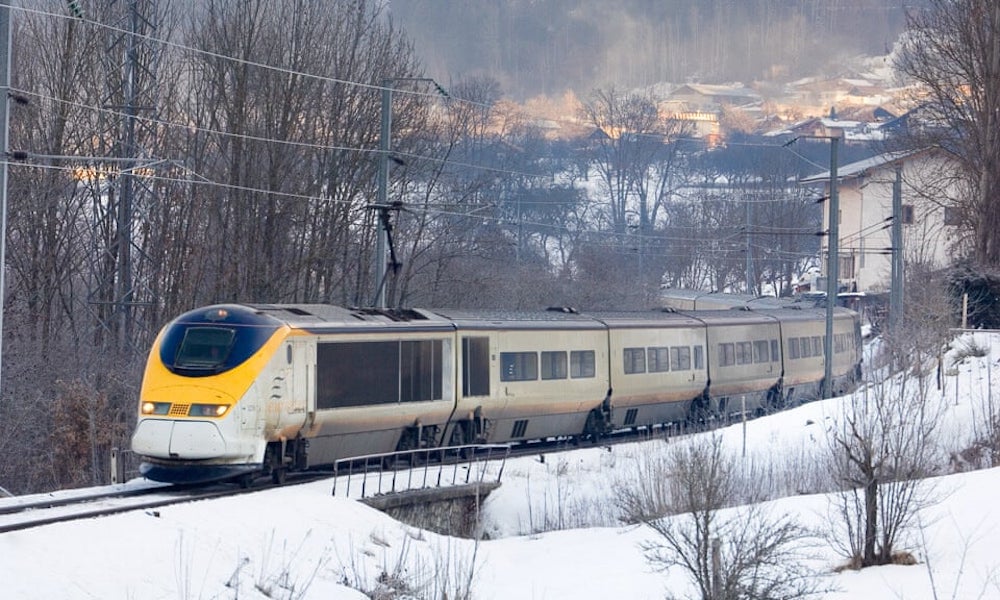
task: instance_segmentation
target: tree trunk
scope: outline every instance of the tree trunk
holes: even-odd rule
[[[865,529],[864,548],[862,560],[862,566],[871,566],[876,564],[876,546],[878,519],[877,503],[878,487],[878,483],[873,474],[869,474],[868,482],[865,487]]]

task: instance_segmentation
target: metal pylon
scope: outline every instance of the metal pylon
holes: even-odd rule
[[[148,213],[158,202],[148,174],[156,145],[157,130],[150,117],[155,117],[158,85],[157,74],[163,46],[157,40],[158,0],[107,0],[88,12],[109,24],[101,66],[105,89],[100,115],[100,155],[115,158],[101,169],[102,184],[92,200],[90,271],[88,279],[88,302],[97,324],[94,341],[98,348],[113,349],[125,356],[134,355],[144,344],[146,308],[154,302],[151,283],[151,262],[145,250],[144,233],[149,231]]]

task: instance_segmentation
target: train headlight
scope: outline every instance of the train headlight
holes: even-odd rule
[[[163,415],[168,414],[170,407],[170,403],[162,402],[147,402],[149,401],[141,403],[141,413],[145,415]]]
[[[221,417],[226,413],[229,407],[228,405],[210,404],[192,404],[188,412],[188,416],[211,417]]]

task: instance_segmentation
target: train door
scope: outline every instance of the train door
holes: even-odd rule
[[[287,412],[292,417],[296,424],[302,424],[306,430],[312,427],[315,419],[316,404],[315,383],[315,344],[305,339],[292,339],[290,344],[291,358],[291,381]]]
[[[457,363],[457,372],[458,378],[456,406],[444,438],[450,446],[460,445],[488,440],[490,432],[491,398],[496,387],[493,364],[496,356],[495,338],[486,332],[472,331],[461,331],[459,335]]]

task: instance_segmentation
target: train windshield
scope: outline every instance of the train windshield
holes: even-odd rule
[[[181,369],[202,369],[216,371],[224,364],[231,351],[235,337],[235,330],[229,328],[207,327],[191,327],[186,330],[177,352],[173,367]]]
[[[204,377],[218,374],[239,366],[260,350],[282,324],[278,320],[247,307],[236,305],[224,305],[200,309],[183,314],[165,328],[161,340],[159,356],[163,365],[176,374],[191,377]]]

